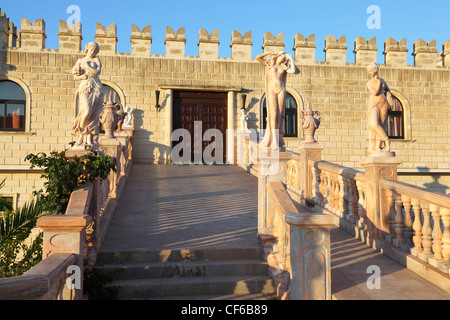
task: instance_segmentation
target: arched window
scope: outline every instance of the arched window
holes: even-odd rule
[[[392,96],[392,107],[388,114],[388,135],[390,139],[404,139],[405,135],[404,124],[404,110],[402,105],[400,101],[394,96]]]
[[[297,102],[291,94],[287,92],[286,95],[285,112],[285,116],[284,123],[285,133],[284,137],[298,137],[298,119]],[[265,94],[262,99],[262,129],[266,129],[267,125],[267,112],[266,99]]]
[[[17,83],[10,81],[6,80],[4,81],[0,81],[0,131],[25,131],[26,121],[26,95],[23,89]]]

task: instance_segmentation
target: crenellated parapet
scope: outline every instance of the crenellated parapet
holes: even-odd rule
[[[266,52],[277,52],[284,51],[285,44],[284,41],[284,33],[279,33],[275,38],[270,32],[266,32],[263,37],[263,44],[262,48],[266,54]]]
[[[337,39],[332,35],[328,35],[325,39],[325,50],[324,48],[325,56],[325,61],[334,64],[345,64],[347,61],[346,55],[347,53],[346,36],[343,36]]]
[[[198,43],[199,49],[199,58],[218,58],[219,54],[219,43],[220,45],[219,36],[219,30],[217,29],[213,30],[210,35],[205,29],[201,28],[199,31],[199,39]]]
[[[367,41],[364,37],[358,37],[354,42],[355,47],[354,51],[355,55],[355,63],[360,64],[367,65],[373,62],[377,61],[377,52],[378,50],[376,40],[376,36]]]
[[[17,47],[22,51],[36,51],[45,49],[46,30],[44,19],[39,19],[32,23],[27,18],[22,18],[22,25],[19,31],[4,13],[0,12],[0,50]],[[436,39],[429,42],[420,39],[413,42],[412,56],[414,57],[414,66],[426,68],[450,67],[450,40],[443,43],[442,50],[438,50]],[[83,50],[82,45],[83,36],[81,23],[77,22],[70,26],[66,22],[61,20],[59,26],[59,52],[79,52]],[[293,56],[297,64],[313,64],[317,62],[316,55],[317,44],[315,34],[305,37],[301,32],[294,35]],[[325,55],[325,63],[333,65],[342,65],[349,64],[348,46],[345,35],[338,38],[329,34],[325,39],[324,51]],[[384,64],[393,67],[407,67],[408,55],[407,38],[399,41],[389,38],[384,41]],[[231,55],[230,60],[239,61],[249,61],[254,60],[252,53],[253,48],[252,31],[248,31],[242,35],[238,30],[233,30],[231,36]],[[142,30],[137,26],[132,24],[130,39],[132,56],[148,57],[152,55],[152,43],[151,25],[145,26]],[[210,32],[200,27],[198,35],[198,58],[208,60],[214,60],[219,58],[219,49],[220,41],[218,28]],[[378,51],[376,36],[368,40],[361,36],[354,39],[354,63],[361,65],[366,65],[373,62],[383,63],[377,61]],[[186,31],[184,27],[175,31],[167,25],[164,43],[166,48],[165,56],[172,58],[186,58]],[[97,21],[96,26],[95,41],[100,45],[102,55],[117,55],[117,27],[115,22],[106,28]],[[269,32],[264,32],[262,48],[264,52],[276,52],[285,51],[285,41],[283,32],[275,36]]]
[[[253,45],[252,38],[252,32],[250,31],[247,32],[242,36],[238,31],[234,30],[232,32],[232,38],[230,46],[232,50],[232,59],[237,60],[251,60],[252,46]]]
[[[436,48],[436,40],[433,40],[428,43],[422,39],[420,39],[413,42],[414,50],[413,54],[416,67],[417,66],[421,66],[430,67],[435,66],[438,60],[438,52]]]
[[[59,36],[59,50],[66,52],[75,52],[81,50],[81,43],[83,39],[82,36],[82,29],[80,21],[76,21],[69,27],[65,21],[60,20],[58,36]]]
[[[183,27],[181,28],[176,32],[171,28],[167,26],[166,29],[165,46],[166,44],[166,55],[169,56],[184,57],[185,55],[185,44],[186,46],[185,28]]]
[[[102,24],[98,22],[96,24],[96,32],[95,36],[96,42],[100,45],[102,52],[111,53],[117,53],[117,40],[118,42],[117,33],[117,28],[116,23],[110,24],[106,29]]]
[[[45,28],[45,23],[43,19],[39,19],[32,23],[26,18],[22,18],[21,25],[21,29],[19,32],[21,47],[24,48],[36,50],[40,50],[45,48],[45,41],[46,37]]]

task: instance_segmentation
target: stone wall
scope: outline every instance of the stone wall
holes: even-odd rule
[[[184,28],[175,31],[168,26],[166,32],[166,55],[151,54],[151,26],[141,29],[132,25],[131,40],[131,53],[118,53],[116,47],[118,39],[115,24],[105,27],[98,22],[96,35],[84,35],[85,40],[98,42],[101,47],[99,56],[103,65],[102,82],[118,90],[126,105],[135,108],[133,157],[135,162],[154,163],[154,154],[168,155],[171,127],[171,95],[174,90],[187,89],[229,92],[229,128],[239,128],[239,110],[242,106],[242,94],[246,94],[246,102],[251,128],[259,128],[261,121],[260,103],[264,92],[264,68],[252,58],[254,49],[259,54],[258,46],[254,47],[250,30],[242,36],[237,30],[231,34],[232,57],[226,58],[218,57],[219,31],[199,30],[199,56],[185,56],[186,38]],[[20,84],[27,93],[30,107],[26,131],[22,133],[0,132],[0,168],[5,171],[15,166],[28,166],[23,159],[28,153],[47,152],[65,149],[75,136],[72,130],[78,82],[72,78],[71,69],[78,58],[83,57],[81,49],[82,31],[80,23],[69,27],[65,22],[60,21],[60,44],[58,49],[45,49],[46,32],[44,20],[37,20],[33,24],[23,17],[20,31],[2,12],[0,18],[0,80],[11,80]],[[325,40],[325,62],[315,61],[316,41],[314,34],[306,38],[298,33],[293,40],[296,64],[299,72],[288,76],[288,91],[296,97],[300,110],[307,102],[322,115],[322,124],[317,133],[318,140],[324,147],[323,160],[361,169],[359,161],[363,158],[367,144],[367,127],[366,122],[368,92],[365,86],[369,78],[365,67],[375,60],[377,52],[376,39],[366,40],[360,36],[351,43],[344,36],[338,39],[330,35]],[[435,41],[416,40],[413,44],[414,66],[407,65],[407,39],[399,41],[390,38],[385,41],[385,61],[379,61],[380,73],[405,108],[405,140],[394,140],[391,148],[404,159],[400,169],[406,170],[407,181],[420,185],[430,182],[430,173],[425,173],[426,178],[408,177],[408,172],[420,167],[430,171],[438,177],[450,171],[450,155],[446,146],[450,143],[450,58],[450,42],[443,43],[443,51],[438,53]],[[284,34],[274,36],[268,32],[263,37],[263,51],[286,50]],[[295,150],[301,142],[301,138],[286,138],[288,149]],[[347,63],[347,52],[354,47],[355,63]],[[156,108],[156,90],[162,91],[160,112]],[[12,172],[6,186],[23,177]],[[445,186],[450,186],[448,177],[438,181]]]

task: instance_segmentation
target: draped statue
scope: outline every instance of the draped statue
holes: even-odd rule
[[[85,48],[85,57],[78,60],[72,70],[74,78],[81,81],[78,91],[78,113],[73,128],[77,134],[77,138],[75,146],[82,147],[89,145],[94,147],[98,147],[99,124],[99,115],[102,110],[103,104],[102,84],[99,78],[101,73],[102,65],[100,60],[97,56],[99,49],[99,45],[95,42],[89,42]]]

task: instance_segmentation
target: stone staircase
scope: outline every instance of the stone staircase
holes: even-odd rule
[[[111,284],[120,288],[118,299],[123,300],[131,300],[135,299],[144,300],[177,300],[268,300],[277,298],[273,280],[268,275],[268,265],[264,262],[262,249],[258,247],[248,247],[246,248],[220,248],[173,250],[149,250],[118,252],[99,252],[97,264],[103,271],[122,270]]]

